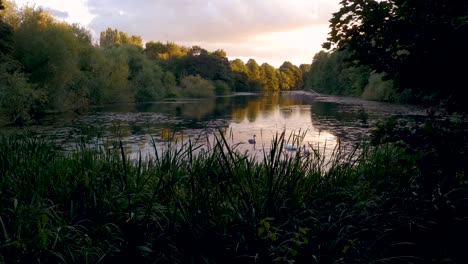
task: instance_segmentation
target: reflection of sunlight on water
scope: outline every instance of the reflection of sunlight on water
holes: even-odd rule
[[[242,120],[237,115],[235,121],[231,122],[226,129],[221,130],[225,137],[228,143],[241,153],[247,152],[257,158],[262,160],[264,153],[268,153],[271,149],[272,140],[281,133],[285,131],[285,146],[292,145],[300,151],[311,151],[311,149],[319,150],[323,155],[329,155],[335,148],[338,143],[337,138],[326,130],[319,131],[313,125],[311,119],[311,111],[310,106],[298,106],[284,107],[276,106],[264,114],[260,110],[254,120],[246,113]],[[188,131],[183,132],[174,132],[168,129],[163,129],[161,133],[160,137],[148,137],[143,145],[132,144],[127,150],[132,158],[137,158],[140,152],[143,158],[154,157],[155,153],[153,142],[155,140],[158,153],[170,147],[175,148],[179,148],[188,141],[204,150],[212,148],[215,141],[215,137],[216,129],[206,130],[197,135],[192,134]],[[256,134],[256,144],[249,144],[248,141],[253,138]],[[166,144],[170,138],[172,142],[170,144]],[[292,155],[296,151],[289,151]]]
[[[309,106],[304,106],[282,107],[276,106],[273,110],[266,115],[259,115],[253,123],[246,117],[242,121],[229,124],[229,130],[232,134],[231,141],[232,144],[239,144],[238,150],[245,151],[256,152],[270,149],[273,138],[279,133],[285,132],[286,138],[289,144],[293,144],[297,146],[306,146],[307,148],[314,147],[326,147],[327,150],[331,150],[336,147],[337,142],[336,137],[326,131],[319,131],[315,129],[311,121],[311,111]],[[256,139],[255,150],[253,145],[246,142],[254,136],[252,135],[257,135]]]
[[[306,97],[299,93],[288,93],[239,95],[211,100],[193,100],[173,102],[159,102],[134,105],[112,105],[84,116],[67,117],[61,116],[51,116],[41,121],[39,134],[51,137],[61,147],[66,150],[76,149],[79,142],[87,142],[90,147],[108,147],[110,142],[121,140],[127,154],[136,159],[140,152],[143,158],[155,156],[154,144],[159,154],[167,148],[176,149],[189,141],[204,150],[209,150],[215,142],[215,134],[221,131],[230,145],[235,146],[237,151],[247,152],[260,159],[271,150],[272,139],[284,131],[289,144],[294,144],[289,149],[304,148],[318,150],[322,155],[329,156],[340,142],[352,149],[354,144],[361,142],[362,138],[369,134],[369,128],[382,117],[396,115],[402,116],[406,113],[415,115],[413,110],[398,106],[371,102],[365,102],[355,99],[332,98],[324,102]],[[255,146],[247,142],[256,134],[256,142]],[[285,153],[292,155],[298,152],[284,149]]]

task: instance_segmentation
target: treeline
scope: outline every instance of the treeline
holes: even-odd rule
[[[174,97],[211,97],[232,92],[301,89],[303,84],[301,69],[287,61],[278,69],[266,63],[259,65],[252,59],[245,64],[240,60],[229,61],[225,52],[221,50],[210,52],[198,46],[190,47],[179,46],[174,43],[149,42],[143,47],[142,37],[129,35],[116,29],[108,29],[100,34],[99,44],[94,44],[90,32],[81,26],[58,21],[46,11],[29,7],[18,8],[13,2],[3,1],[0,13],[0,110],[8,122],[21,125],[46,113],[69,111],[81,112],[86,111],[92,106],[111,103],[151,101]]]
[[[372,71],[370,67],[363,65],[353,65],[350,61],[352,56],[350,51],[346,50],[337,50],[331,52],[321,51],[314,56],[310,69],[304,73],[304,88],[313,90],[320,93],[349,96],[361,97],[368,100],[387,101],[393,102],[397,101],[402,102],[406,102],[411,99],[408,93],[398,93],[392,80],[382,80],[383,75]]]
[[[466,67],[462,67],[468,59],[468,6],[464,0],[440,1],[436,0],[418,1],[384,0],[361,0],[357,1],[345,0],[340,2],[341,8],[335,13],[330,21],[330,32],[329,37],[322,47],[333,50],[327,57],[323,53],[316,56],[312,70],[315,65],[320,73],[320,65],[328,70],[324,72],[330,74],[334,71],[342,73],[336,82],[342,83],[348,80],[350,84],[365,78],[365,74],[354,80],[355,71],[360,72],[361,66],[368,67],[368,72],[372,72],[365,86],[360,85],[364,95],[372,97],[377,93],[377,97],[389,99],[407,99],[413,102],[442,106],[448,110],[460,112],[468,109],[464,99],[466,78]],[[331,81],[317,73],[316,77],[310,72],[309,83],[325,89]],[[349,66],[340,69],[341,60],[344,56]],[[359,94],[360,90],[351,84],[350,91]],[[382,80],[392,80],[384,83]]]
[[[246,63],[239,59],[229,61],[224,50],[218,50],[210,52],[198,46],[188,47],[180,46],[171,42],[150,42],[146,43],[144,51],[148,58],[160,65],[166,70],[174,73],[177,80],[181,80],[186,76],[200,76],[205,79],[215,81],[215,87],[217,91],[222,92],[227,88],[237,92],[256,91],[274,91],[281,90],[302,89],[303,84],[302,79],[303,77],[300,68],[286,61],[277,69],[267,63],[260,65],[252,58]]]

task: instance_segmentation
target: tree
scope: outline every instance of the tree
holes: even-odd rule
[[[301,64],[299,67],[299,68],[301,71],[303,75],[309,72],[311,68],[311,64]]]
[[[257,62],[253,59],[249,59],[247,63],[246,62],[246,66],[248,70],[248,76],[250,80],[255,81],[260,80],[261,76],[261,69]]]
[[[6,56],[10,54],[13,50],[13,28],[8,24],[3,21],[2,17],[0,17],[0,37],[1,35],[0,42],[0,55],[1,61],[4,61]]]
[[[48,104],[45,110],[50,111],[61,111],[74,108],[73,104],[75,99],[86,95],[85,91],[86,87],[79,84],[82,75],[81,71],[82,53],[85,49],[91,47],[90,37],[85,37],[86,33],[80,31],[78,27],[74,27],[62,22],[58,22],[46,11],[29,7],[25,7],[18,12],[19,19],[20,23],[15,31],[14,38],[14,58],[20,62],[25,73],[27,73],[29,81],[37,85],[37,89],[43,90],[47,96]]]
[[[152,59],[153,60],[158,60],[163,58],[162,54],[167,54],[167,50],[166,45],[161,42],[155,42],[151,41],[145,44],[145,51],[144,51],[148,58]]]
[[[204,55],[208,55],[208,51],[205,49],[204,49],[199,46],[192,46],[190,50],[188,55],[191,56],[197,56]]]
[[[134,45],[142,48],[143,47],[142,38],[139,36],[134,35],[130,36],[126,33],[120,31],[116,29],[107,28],[106,31],[101,32],[100,35],[100,47],[104,48],[108,48],[114,45],[119,44],[123,44]]]
[[[227,54],[224,50],[220,49],[217,50],[213,52],[212,51],[212,55],[223,58],[227,58]]]
[[[223,81],[232,86],[233,78],[232,73],[228,59],[225,57],[221,57],[217,55],[211,54],[205,50],[197,46],[193,46],[189,54],[190,55],[183,58],[182,67],[181,71],[185,72],[188,75],[198,75],[205,79],[210,80],[219,80]]]
[[[260,68],[261,68],[261,76],[262,88],[265,90],[270,90],[275,91],[279,90],[279,81],[276,69],[272,66],[267,63],[263,63]]]
[[[443,1],[437,0],[414,1],[400,0],[343,0],[339,11],[335,13],[330,21],[330,36],[324,46],[328,48],[349,49],[352,53],[351,62],[367,65],[378,73],[385,73],[384,78],[393,80],[399,90],[410,89],[421,97],[428,96],[448,99],[459,106],[463,104],[461,95],[465,92],[459,84],[464,82],[464,68],[457,66],[465,63],[468,58],[468,6],[464,0]]]
[[[279,70],[284,81],[281,82],[282,87],[283,86],[282,90],[298,89],[302,89],[303,87],[303,74],[301,70],[296,66],[291,63],[291,62],[286,61],[280,66]]]
[[[230,61],[230,65],[233,72],[237,72],[248,73],[248,70],[246,66],[243,61],[239,59],[234,59],[236,60]]]
[[[20,19],[18,15],[18,9],[16,3],[11,1],[3,1],[3,7],[0,11],[0,20],[14,29],[17,28],[20,22]]]
[[[363,66],[354,66],[348,62],[350,55],[346,50],[340,51],[329,52],[321,51],[314,56],[310,71],[306,74],[305,83],[306,89],[312,89],[322,93],[340,95],[361,96],[365,86],[367,85],[370,73],[370,68]]]

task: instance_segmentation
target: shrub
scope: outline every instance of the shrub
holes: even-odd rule
[[[47,100],[45,92],[34,89],[34,85],[30,84],[24,74],[17,72],[10,73],[6,72],[0,73],[0,110],[5,113],[8,118],[8,121],[13,124],[21,126],[29,122],[34,115],[44,109],[43,106]],[[0,65],[0,71],[3,71],[3,65]]]
[[[216,95],[226,95],[230,93],[231,93],[231,89],[227,83],[223,81],[219,80],[215,80],[214,82],[213,80],[213,84],[215,88],[215,91]]]
[[[215,88],[211,82],[202,78],[198,75],[196,76],[192,76],[192,75],[186,77],[182,79],[180,85],[182,94],[185,96],[195,98],[205,98],[214,97],[215,95]]]
[[[382,101],[395,101],[397,96],[393,87],[393,81],[386,81],[382,80],[383,74],[378,74],[374,73],[369,77],[369,81],[366,86],[362,95],[363,99],[369,100]]]

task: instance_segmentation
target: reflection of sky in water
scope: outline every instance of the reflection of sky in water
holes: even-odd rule
[[[311,118],[311,110],[310,106],[302,105],[295,105],[286,107],[276,106],[273,111],[266,114],[260,114],[254,121],[250,121],[247,117],[240,121],[231,123],[228,129],[232,132],[232,136],[228,138],[234,144],[239,144],[239,149],[259,152],[270,149],[272,139],[279,133],[285,132],[285,139],[288,141],[287,144],[293,144],[297,146],[305,146],[308,148],[311,146],[317,147],[326,145],[328,149],[333,149],[337,142],[335,136],[326,131],[319,131],[313,126]],[[247,143],[249,139],[253,138],[253,135],[256,135],[256,142],[255,150],[253,145]]]
[[[273,138],[283,132],[285,132],[286,145],[292,145],[309,148],[312,146],[322,148],[326,147],[325,151],[332,151],[337,143],[336,137],[326,131],[319,131],[312,126],[310,106],[301,105],[297,106],[285,107],[276,106],[271,111],[259,112],[254,121],[246,115],[244,119],[235,122],[227,120],[210,120],[206,125],[205,129],[185,129],[176,132],[162,129],[161,136],[153,135],[154,139],[160,141],[157,148],[159,152],[168,147],[165,139],[172,139],[171,147],[177,148],[190,140],[196,145],[203,145],[203,150],[212,147],[215,140],[215,135],[218,135],[218,124],[229,145],[235,146],[235,149],[243,153],[247,151],[261,159],[263,156],[263,152],[271,150],[271,145]],[[146,155],[154,156],[154,148],[151,136],[145,134],[143,139],[134,140],[141,144],[131,144],[128,146],[133,157],[138,157],[139,150],[144,158]],[[256,134],[256,145],[250,144],[247,142],[253,138]],[[132,141],[133,136],[126,139]],[[227,126],[221,126],[223,121]]]
[[[344,144],[355,144],[368,135],[370,127],[381,118],[392,116],[407,118],[421,115],[413,108],[373,102],[368,102],[353,98],[330,97],[312,98],[299,93],[285,93],[265,95],[247,95],[218,98],[214,100],[192,100],[173,102],[152,103],[135,105],[129,104],[107,106],[85,116],[50,116],[42,120],[38,130],[43,135],[50,136],[65,149],[72,149],[82,140],[92,146],[107,145],[106,142],[121,139],[128,154],[135,158],[141,152],[143,156],[154,156],[153,140],[160,152],[172,138],[172,149],[190,140],[195,144],[203,144],[205,149],[214,142],[215,134],[219,131],[223,132],[229,144],[236,145],[236,149],[242,152],[248,151],[258,157],[263,157],[263,151],[269,151],[273,137],[284,131],[290,144],[318,148],[326,153],[333,150],[339,141]],[[255,147],[247,142],[255,133],[257,142]]]

